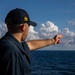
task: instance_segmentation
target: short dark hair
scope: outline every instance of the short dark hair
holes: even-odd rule
[[[20,25],[19,24],[15,25],[11,25],[7,24],[8,31],[14,33],[21,31],[20,30]]]

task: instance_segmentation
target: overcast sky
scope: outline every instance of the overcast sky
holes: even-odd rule
[[[44,50],[42,49],[51,50],[75,50],[75,0],[0,0],[0,37],[1,37],[7,32],[7,28],[6,28],[4,20],[6,16],[7,13],[11,10],[15,8],[22,8],[27,11],[29,15],[31,20],[35,21],[37,23],[37,27],[35,27],[35,28],[31,26],[29,29],[29,33],[27,39],[25,40],[36,39],[45,39],[54,37],[57,34],[62,34],[64,36],[62,40],[61,38],[61,42],[60,45],[54,45],[47,47],[41,49]]]

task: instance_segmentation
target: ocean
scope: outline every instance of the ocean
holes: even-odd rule
[[[30,61],[31,59],[31,64],[30,64],[32,75],[75,75],[75,51],[42,51],[38,50],[40,51],[32,51],[31,54],[31,58]]]

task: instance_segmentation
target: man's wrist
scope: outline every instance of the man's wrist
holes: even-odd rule
[[[51,40],[52,45],[53,44],[55,44],[55,39],[53,37]]]

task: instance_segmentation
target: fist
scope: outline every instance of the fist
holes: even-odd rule
[[[60,39],[64,36],[60,35],[56,35],[54,38],[55,42],[55,44],[59,44],[60,43]]]

